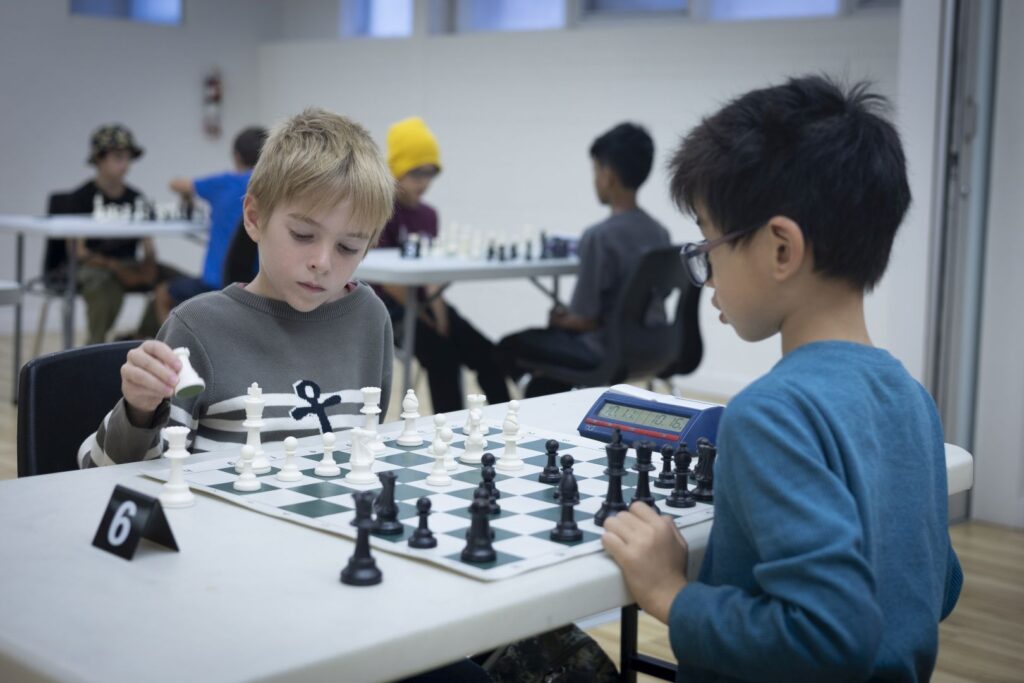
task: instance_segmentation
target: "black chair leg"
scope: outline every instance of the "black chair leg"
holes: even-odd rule
[[[632,604],[622,608],[620,622],[620,682],[625,683],[636,683],[638,673],[643,673],[661,680],[672,681],[676,679],[677,667],[672,663],[639,653],[637,648],[638,636],[638,605]]]

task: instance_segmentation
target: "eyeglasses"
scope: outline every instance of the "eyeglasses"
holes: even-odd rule
[[[703,286],[712,276],[710,262],[707,255],[712,249],[735,240],[756,231],[762,225],[758,225],[751,228],[727,234],[710,241],[706,240],[694,243],[687,243],[682,246],[680,253],[680,257],[687,270],[691,282],[698,287]]]

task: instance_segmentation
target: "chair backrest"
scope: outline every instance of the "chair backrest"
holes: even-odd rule
[[[139,340],[86,346],[41,356],[26,363],[19,374],[17,452],[19,477],[73,470],[77,468],[77,450],[82,441],[99,426],[100,422],[121,396],[120,368],[129,350],[139,345]]]
[[[227,285],[236,282],[248,283],[252,281],[256,274],[258,266],[258,251],[256,243],[250,238],[244,227],[244,223],[240,220],[230,242],[224,261],[223,272],[223,284]]]
[[[673,246],[650,251],[644,254],[625,279],[611,311],[604,321],[604,355],[599,365],[588,369],[575,369],[543,363],[528,362],[531,371],[577,386],[602,386],[639,378],[650,378],[676,368],[678,373],[692,372],[700,362],[703,349],[699,326],[700,289],[691,284],[679,255],[679,246]],[[679,292],[673,318],[667,319],[664,313],[665,300],[675,291]]]

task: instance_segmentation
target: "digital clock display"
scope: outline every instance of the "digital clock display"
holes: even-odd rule
[[[627,406],[606,401],[598,413],[598,417],[605,418],[629,424],[645,426],[668,432],[681,432],[689,421],[688,417]]]

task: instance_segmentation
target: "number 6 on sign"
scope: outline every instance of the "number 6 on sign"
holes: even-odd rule
[[[178,552],[177,545],[158,499],[119,485],[114,489],[93,541],[94,546],[106,550],[127,560],[131,560],[141,538],[147,538]]]
[[[127,538],[131,528],[131,520],[136,514],[139,508],[132,500],[122,502],[115,513],[111,524],[108,530],[107,539],[110,546],[121,546]]]

